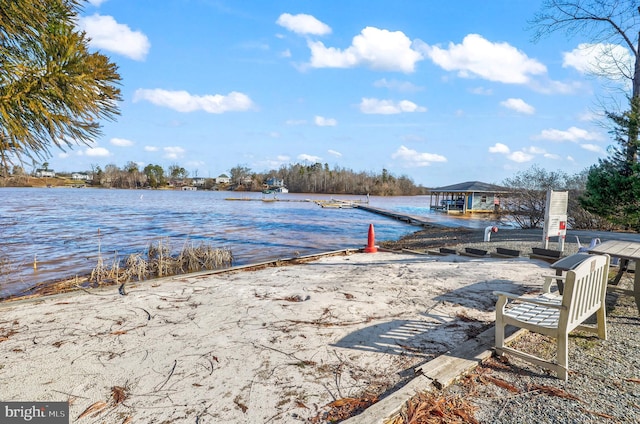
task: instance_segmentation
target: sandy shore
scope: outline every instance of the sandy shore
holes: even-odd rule
[[[477,259],[458,256],[441,257],[381,252],[327,257],[304,264],[238,272],[212,273],[175,277],[127,286],[127,295],[121,295],[116,287],[0,304],[0,391],[3,400],[70,401],[71,422],[121,423],[126,422],[268,423],[322,422],[335,407],[350,400],[365,403],[400,387],[414,376],[414,368],[449,350],[491,325],[494,319],[494,290],[521,292],[538,290],[549,264],[527,258],[505,259]]]

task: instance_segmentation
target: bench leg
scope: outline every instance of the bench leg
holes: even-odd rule
[[[567,381],[568,375],[568,334],[559,334],[557,341],[557,361],[558,367],[558,378]]]
[[[497,351],[498,355],[502,356],[503,354],[501,350],[504,346],[505,334],[505,326],[502,315],[507,299],[503,297],[499,297],[496,307],[495,333],[495,347],[500,350]]]

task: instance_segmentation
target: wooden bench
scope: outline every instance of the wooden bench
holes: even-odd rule
[[[609,255],[592,255],[572,270],[568,270],[564,276],[546,276],[542,294],[535,297],[529,297],[500,292],[493,292],[499,297],[496,304],[495,345],[497,354],[502,355],[506,353],[556,372],[559,378],[566,381],[568,372],[568,334],[575,329],[591,332],[606,340],[606,329],[605,300],[609,267]],[[556,338],[557,342],[557,362],[548,361],[504,345],[506,325],[511,325]],[[562,295],[550,291],[551,284],[558,279],[564,279],[564,291]],[[595,313],[597,318],[597,326],[589,326],[581,324]]]

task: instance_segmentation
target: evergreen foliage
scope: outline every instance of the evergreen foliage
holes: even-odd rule
[[[120,113],[117,103],[121,98],[118,86],[120,79],[116,66],[105,55],[89,52],[88,39],[85,34],[76,30],[74,20],[80,9],[80,2],[76,0],[0,0],[0,168],[5,175],[11,165],[29,159],[35,162],[45,160],[50,156],[50,148],[54,146],[63,150],[78,144],[90,144],[100,133],[99,119],[112,119]]]
[[[581,203],[585,209],[606,219],[619,226],[636,231],[640,230],[640,168],[637,157],[638,145],[638,126],[640,122],[640,99],[635,98],[630,101],[632,109],[623,114],[607,113],[608,117],[614,123],[614,128],[611,132],[618,145],[609,147],[609,158],[599,160],[598,164],[591,167],[589,171],[584,195],[581,199]],[[635,139],[629,139],[629,133],[636,134]]]

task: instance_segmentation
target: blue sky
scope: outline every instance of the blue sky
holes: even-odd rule
[[[57,171],[85,171],[96,165],[135,163],[184,166],[192,176],[215,177],[240,164],[260,173],[289,163],[319,162],[353,170],[379,173],[384,168],[396,176],[407,175],[417,184],[434,187],[472,180],[497,183],[535,164],[544,169],[578,173],[605,155],[611,138],[597,117],[601,102],[612,94],[610,86],[586,72],[596,49],[584,50],[588,39],[557,33],[534,43],[528,25],[541,3],[533,0],[458,0],[450,2],[417,0],[382,1],[378,0],[92,0],[85,7],[77,23],[92,38],[91,46],[117,62],[122,78],[123,101],[117,122],[104,122],[104,134],[91,146],[78,146],[66,152],[55,151],[48,164]]]

